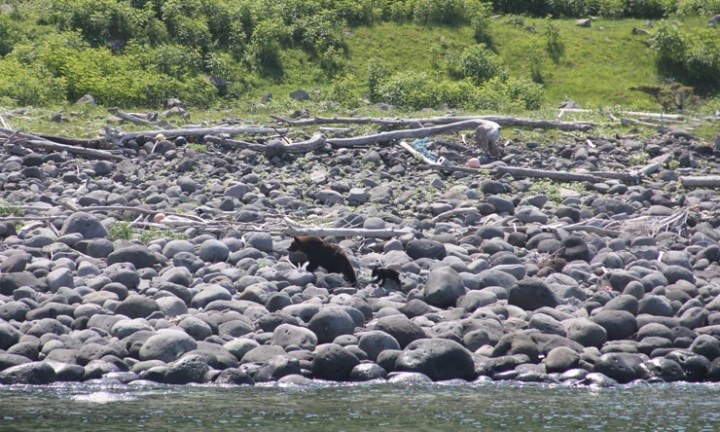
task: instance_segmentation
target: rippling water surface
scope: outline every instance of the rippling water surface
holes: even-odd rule
[[[453,431],[720,431],[720,385],[674,385],[630,386],[610,389],[574,388],[491,383],[480,385],[398,385],[384,384],[362,385],[320,385],[316,387],[273,387],[141,386],[65,385],[61,386],[0,386],[0,431],[188,431],[192,430],[213,431]]]

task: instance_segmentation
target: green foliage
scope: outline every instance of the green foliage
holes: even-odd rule
[[[372,61],[368,67],[368,77],[367,79],[368,95],[370,102],[374,103],[379,101],[381,96],[380,91],[381,83],[388,77],[389,73],[386,67],[376,61]]]
[[[116,222],[109,225],[108,230],[111,240],[130,240],[133,234],[132,229],[128,222]]]
[[[42,19],[50,23],[57,24],[59,31],[70,30],[79,30],[87,41],[96,46],[102,45],[115,40],[126,41],[138,35],[146,35],[152,43],[158,42],[163,39],[164,34],[152,8],[135,8],[129,2],[113,0],[49,0],[47,7],[41,9]]]
[[[682,17],[687,17],[695,15],[706,16],[713,16],[720,13],[720,0],[679,0],[677,3],[677,14]]]
[[[500,77],[496,77],[486,82],[482,87],[475,106],[481,109],[507,111],[536,110],[541,107],[544,99],[544,92],[542,86],[525,78],[517,78],[511,77],[504,79]]]
[[[473,31],[473,37],[476,42],[484,44],[489,47],[493,47],[493,40],[491,32],[491,19],[492,9],[490,3],[481,3],[472,17],[470,25]]]
[[[650,158],[649,154],[645,152],[636,152],[627,157],[627,162],[629,166],[643,165],[648,162]]]
[[[450,71],[452,75],[458,78],[468,78],[479,85],[486,81],[503,73],[504,67],[502,59],[497,55],[491,51],[483,44],[478,44],[467,47],[458,58],[451,59],[449,63]]]
[[[64,100],[66,81],[62,78],[56,78],[41,64],[24,65],[15,58],[9,57],[0,61],[0,96],[8,99],[20,106],[56,104]]]
[[[548,55],[553,62],[557,64],[559,63],[565,51],[565,44],[563,41],[558,28],[550,19],[546,19],[546,26],[544,31],[544,35],[546,39],[546,50]]]
[[[427,73],[401,72],[393,75],[382,84],[379,89],[379,94],[381,101],[406,109],[416,110],[424,108],[435,108],[443,104],[453,107],[463,107],[468,105],[477,91],[475,87],[467,81],[453,82],[445,80]]]
[[[278,77],[283,73],[280,54],[281,46],[281,42],[287,39],[289,35],[286,27],[274,21],[268,20],[264,20],[257,24],[251,37],[247,49],[246,59],[251,66],[258,69],[263,75],[268,76],[270,75]]]
[[[705,91],[720,85],[720,40],[717,36],[717,30],[710,28],[702,28],[691,31],[681,31],[675,26],[664,21],[658,28],[650,41],[652,46],[658,54],[659,62],[663,72],[671,77],[693,85]]]
[[[412,0],[412,14],[416,21],[424,24],[447,25],[455,25],[468,23],[468,17],[472,17],[478,4],[470,0],[445,0],[441,1],[433,0]]]

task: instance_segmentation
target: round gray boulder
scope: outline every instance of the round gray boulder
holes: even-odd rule
[[[355,322],[348,312],[339,307],[330,306],[323,308],[312,317],[308,325],[309,329],[317,336],[318,343],[322,344],[332,342],[338,336],[342,335],[353,334],[355,327]]]
[[[459,298],[465,294],[465,289],[462,280],[457,272],[450,267],[441,267],[430,271],[424,290],[424,295],[427,303],[431,305],[444,308],[454,306]]]
[[[139,350],[140,360],[159,360],[168,363],[174,361],[184,354],[197,348],[197,343],[192,337],[181,331],[177,330],[167,330],[159,333],[148,338]]]
[[[348,350],[338,344],[330,343],[319,345],[314,352],[314,359],[312,363],[312,375],[316,378],[334,381],[346,381],[354,367],[361,363],[356,356]]]
[[[82,235],[84,239],[103,238],[108,236],[107,230],[97,218],[90,214],[82,212],[78,212],[71,215],[64,223],[60,231],[61,236],[73,233],[78,233]]]
[[[471,352],[457,342],[447,339],[419,339],[409,344],[396,360],[395,370],[399,371],[418,372],[426,375],[434,381],[457,379],[471,380],[475,378],[475,365]]]

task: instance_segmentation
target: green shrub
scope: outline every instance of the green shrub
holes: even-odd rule
[[[544,35],[546,39],[546,50],[549,56],[554,63],[558,64],[565,51],[565,45],[558,28],[549,18],[546,21],[546,26],[544,31]]]
[[[368,77],[367,79],[368,95],[369,100],[374,103],[379,101],[381,96],[380,91],[381,84],[388,78],[389,73],[386,67],[373,59],[368,66]]]
[[[404,109],[418,110],[424,108],[434,108],[444,105],[451,107],[465,107],[471,105],[478,90],[468,81],[451,82],[438,76],[425,73],[407,72],[401,72],[390,77],[379,87],[380,100]]]
[[[10,99],[19,106],[38,105],[51,105],[60,103],[65,100],[65,79],[58,77],[54,77],[41,63],[35,63],[31,65],[25,65],[19,62],[17,58],[7,57],[0,61],[0,93],[0,97]]]
[[[12,51],[13,47],[17,41],[19,41],[21,37],[21,32],[17,25],[8,15],[0,14],[0,57],[5,55]]]
[[[374,0],[336,0],[334,6],[338,18],[351,26],[369,25],[378,21],[382,18],[382,8],[378,6]]]
[[[248,62],[252,67],[256,68],[264,75],[282,76],[282,68],[280,56],[281,42],[286,40],[289,34],[285,26],[274,21],[268,20],[264,20],[257,24],[248,44],[246,51],[246,57]]]
[[[508,14],[528,14],[534,16],[546,16],[551,14],[551,9],[546,0],[493,0],[493,6],[496,11]]]
[[[607,18],[622,18],[625,13],[626,0],[590,0],[588,3],[588,12],[591,14],[595,14]]]
[[[644,18],[659,19],[675,11],[675,0],[626,0],[625,17],[631,17]]]
[[[469,17],[471,17],[475,10],[476,4],[470,0],[445,0],[441,1],[435,0],[412,0],[412,7],[413,16],[416,21],[423,24],[454,25],[465,24],[469,22]]]
[[[588,12],[585,0],[548,0],[548,6],[553,17],[580,17],[587,16]]]
[[[688,32],[681,32],[675,26],[663,21],[650,40],[652,46],[658,55],[658,60],[663,73],[685,83],[693,85],[702,91],[706,91],[720,85],[720,40],[717,36],[717,30],[710,28],[703,28]]]
[[[450,61],[450,70],[452,75],[459,78],[471,78],[476,84],[480,84],[498,75],[503,72],[504,66],[501,58],[496,54],[491,51],[483,44],[477,44],[466,48],[459,57]]]
[[[493,41],[490,26],[490,17],[492,13],[492,6],[488,3],[480,3],[471,19],[471,25],[473,32],[473,37],[476,42],[484,44],[489,47],[493,47]]]
[[[161,37],[154,11],[151,7],[143,8],[134,8],[129,2],[113,0],[51,0],[47,8],[41,8],[42,20],[56,25],[60,31],[73,30],[79,30],[87,41],[96,46],[102,45],[114,40],[126,41],[138,35],[147,35],[150,28],[154,37]]]
[[[505,110],[509,111],[528,110],[538,110],[542,105],[544,96],[542,86],[528,79],[511,77],[504,79],[500,77],[496,77],[484,83],[480,91],[476,105],[477,108],[492,110]]]
[[[712,16],[720,13],[720,0],[679,0],[677,3],[677,14],[682,17],[697,15],[706,16]]]

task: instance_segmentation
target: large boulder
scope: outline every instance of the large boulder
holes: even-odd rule
[[[74,233],[80,233],[84,239],[103,238],[108,236],[108,233],[106,229],[96,217],[90,214],[82,212],[76,212],[66,219],[60,231],[61,236]]]
[[[318,343],[331,343],[337,336],[349,334],[353,334],[355,327],[355,322],[348,312],[339,307],[330,306],[323,308],[311,318],[308,327],[317,337]]]
[[[424,290],[424,295],[427,303],[434,306],[445,308],[456,305],[458,299],[465,294],[465,289],[462,280],[457,272],[450,267],[441,267],[430,271]]]
[[[314,359],[312,365],[312,373],[315,378],[324,379],[334,381],[346,381],[354,367],[361,363],[357,357],[347,349],[337,344],[331,343],[319,345],[314,352]]]
[[[460,379],[471,380],[475,378],[475,365],[471,352],[457,342],[447,339],[420,339],[411,343],[405,348],[396,361],[395,367],[397,371],[419,372],[428,376],[434,381],[454,379]]]
[[[271,341],[271,345],[279,345],[286,349],[290,345],[311,351],[314,350],[318,343],[318,339],[315,333],[309,329],[289,324],[281,324],[274,329]]]
[[[383,331],[395,338],[402,349],[409,345],[412,341],[427,337],[423,329],[404,315],[390,315],[379,319],[375,325],[375,330]]]
[[[553,308],[557,306],[559,301],[554,291],[547,286],[542,280],[534,278],[527,278],[517,282],[515,285],[510,288],[509,293],[508,303],[512,305],[517,306],[525,310],[531,311],[545,306]]]
[[[601,326],[607,331],[607,340],[619,340],[628,338],[637,332],[638,326],[635,316],[629,312],[621,310],[602,310],[591,317],[592,321]]]
[[[193,350],[197,348],[197,343],[192,337],[181,331],[177,330],[168,330],[159,333],[148,338],[139,350],[140,360],[159,360],[168,363],[176,360],[185,353]]]

